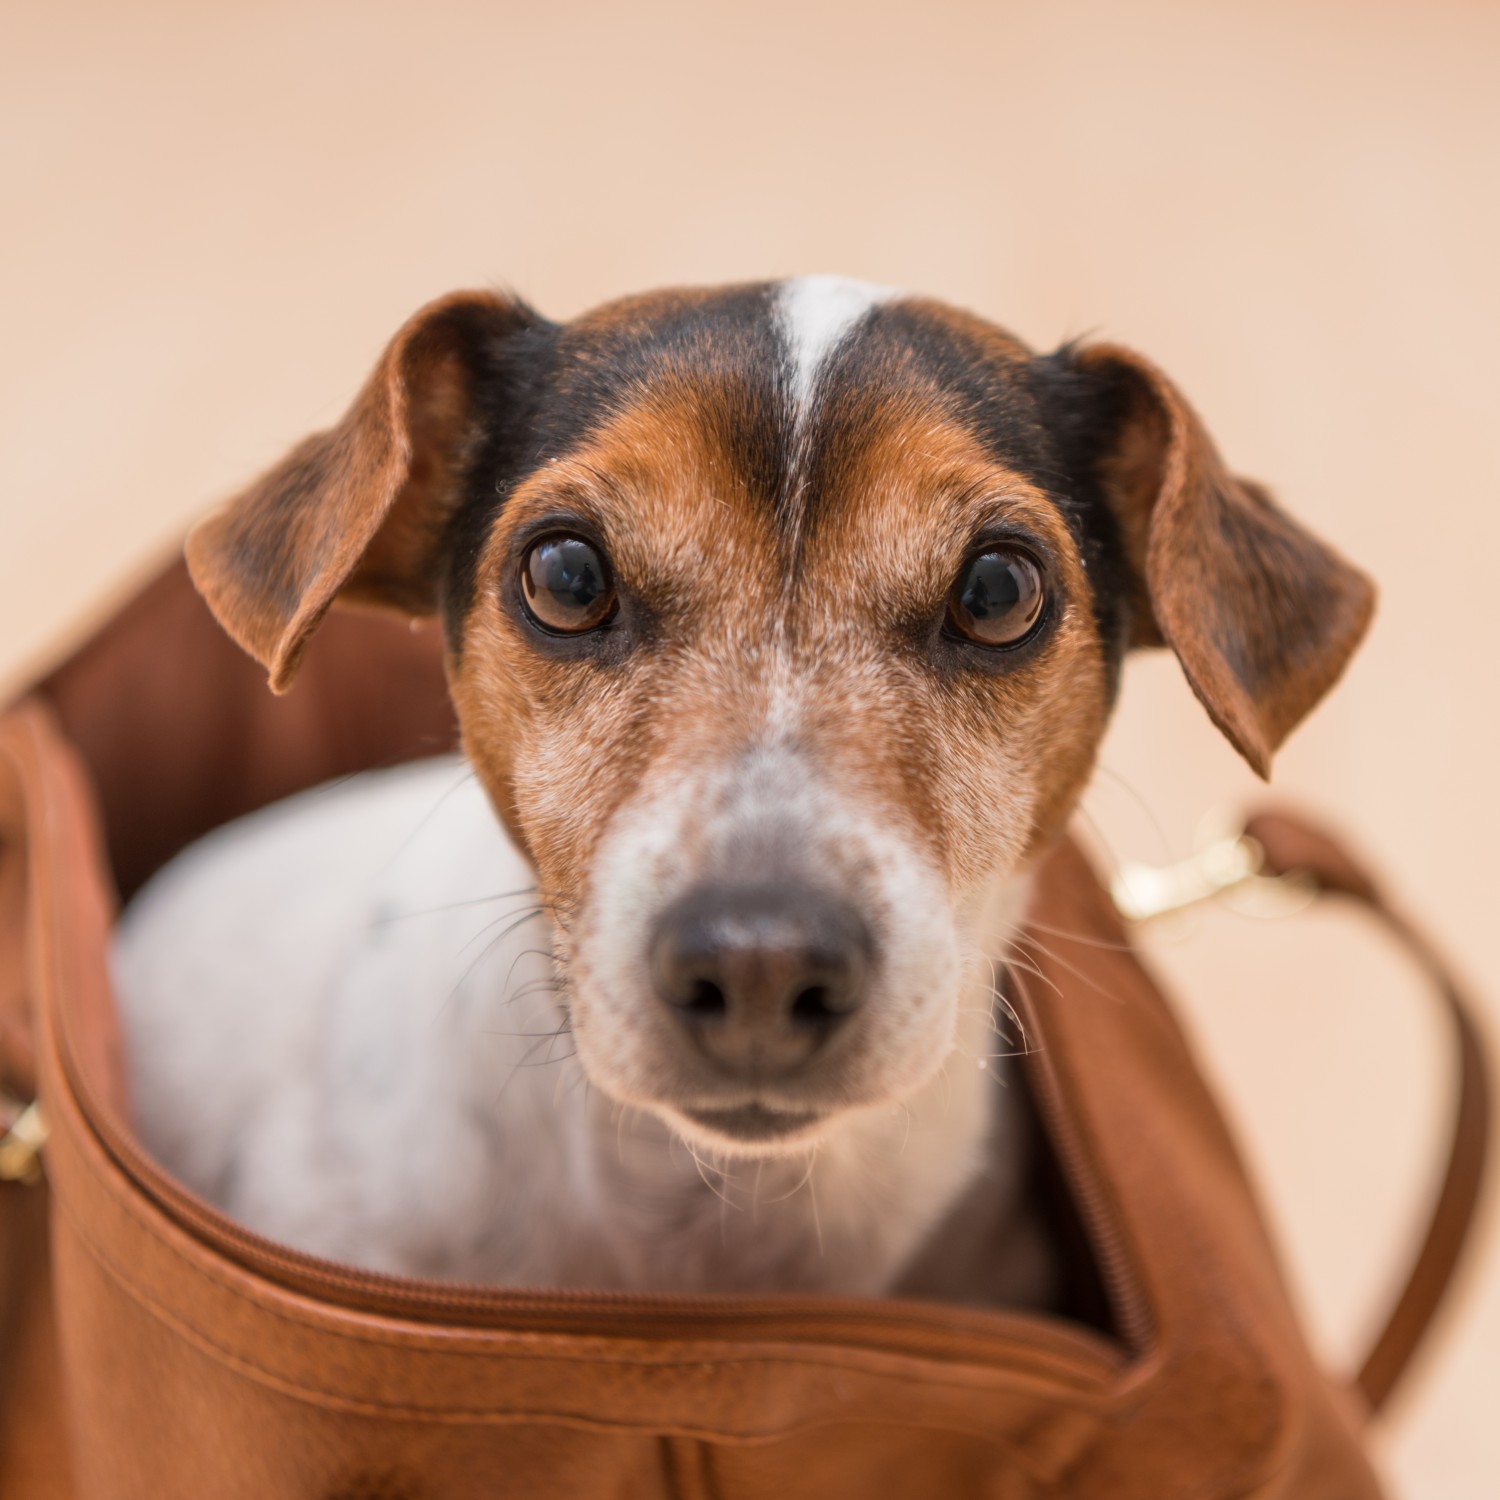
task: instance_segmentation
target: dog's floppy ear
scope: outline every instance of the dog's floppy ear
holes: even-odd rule
[[[1338,678],[1369,624],[1375,595],[1369,579],[1280,509],[1260,485],[1230,475],[1195,412],[1156,367],[1130,350],[1101,344],[1073,355],[1082,369],[1105,384],[1110,436],[1096,462],[1119,519],[1135,575],[1145,589],[1136,602],[1135,645],[1170,645],[1209,716],[1262,778],[1268,775],[1272,754]]]
[[[300,443],[281,462],[190,533],[185,550],[193,580],[228,633],[268,669],[273,691],[284,692],[295,676],[307,642],[336,595],[423,615],[437,608],[440,537],[453,510],[475,435],[473,400],[476,386],[501,339],[539,321],[521,302],[487,293],[458,293],[425,306],[394,336],[351,408],[337,425]]]

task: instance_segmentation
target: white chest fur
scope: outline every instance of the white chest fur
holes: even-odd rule
[[[718,1167],[697,1161],[654,1116],[623,1111],[588,1085],[557,1002],[550,932],[524,858],[509,844],[466,764],[447,758],[319,788],[216,833],[165,869],[124,914],[113,955],[139,1130],[149,1150],[195,1190],[259,1232],[313,1253],[386,1271],[492,1283],[672,1290],[791,1290],[869,1293],[886,1290],[975,1173],[1006,1095],[973,1055],[997,1050],[982,1026],[961,1043],[944,1072],[904,1105],[852,1114],[812,1158]]]

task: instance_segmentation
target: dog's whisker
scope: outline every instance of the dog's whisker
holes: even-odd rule
[[[528,916],[517,920],[509,927],[492,937],[466,967],[430,1020],[429,1025],[434,1026],[443,1018],[462,992],[477,969],[494,949],[508,936],[536,915]],[[508,971],[502,991],[508,990],[517,963],[521,957],[537,950],[526,950],[517,955]]]
[[[1000,993],[992,990],[988,1003],[978,1004],[960,1005],[957,1010],[958,1016],[975,1016],[986,1022],[992,1030],[1000,1031],[1000,1027],[996,1017],[997,1008],[1003,1011],[1008,1019],[1015,1020],[1014,1013],[1009,1004]]]
[[[525,1068],[532,1069],[558,1066],[563,1063],[571,1060],[577,1056],[576,1050],[559,1056],[547,1056],[535,1061],[529,1060],[519,1062],[513,1065],[514,1068]],[[542,1038],[543,1041],[556,1042],[556,1036]]]
[[[1027,982],[1023,976],[1023,972],[1029,972],[1035,974],[1035,970],[1025,970],[1024,966],[1016,971],[1014,975],[1015,985],[1029,1007],[1033,1006],[1034,1002],[1029,992]],[[1034,1045],[1024,1034],[1022,1038],[1025,1050],[1020,1055],[1025,1056],[1040,1055],[1045,1049],[1044,1041]]]
[[[567,986],[564,980],[554,977],[539,977],[524,984],[512,993],[507,994],[502,1004],[508,1007],[537,995],[555,995],[567,992]]]
[[[431,907],[377,913],[371,920],[370,927],[381,927],[416,918],[441,914],[484,905],[497,901],[538,894],[537,886],[533,885],[512,891],[464,899]]]
[[[1086,947],[1113,952],[1132,953],[1136,950],[1129,943],[1091,937],[1086,934],[1054,926],[1028,918],[1021,929],[1022,933],[1040,933]]]
[[[773,1198],[766,1200],[768,1206],[784,1202],[796,1196],[809,1181],[816,1159],[816,1153],[809,1153],[807,1168],[802,1177],[785,1192]]]
[[[826,1251],[821,1216],[819,1208],[813,1169],[817,1160],[817,1153],[815,1149],[810,1163],[807,1178],[812,1217],[820,1259],[826,1258]]]
[[[561,962],[553,949],[533,948],[518,950],[517,958],[531,956],[544,958],[557,962]]]
[[[576,1045],[573,1052],[560,1059],[553,1059],[553,1046],[559,1037],[565,1035],[572,1035],[572,1025],[571,1016],[565,1014],[553,1034],[552,1039],[548,1046],[544,1062],[564,1061],[576,1055]]]
[[[528,1049],[521,1058],[511,1065],[494,1100],[494,1108],[497,1113],[506,1093],[521,1070],[541,1066],[552,1066],[566,1061],[576,1054],[569,1054],[564,1058],[548,1058],[539,1063],[531,1063],[531,1057],[545,1043],[550,1047],[556,1041],[561,1029],[557,1032],[545,1034]]]
[[[551,1057],[552,1046],[560,1036],[572,1034],[572,1026],[571,1017],[564,1015],[555,1027],[533,1034],[537,1042],[547,1044],[547,1055],[542,1061],[543,1066],[557,1059]],[[528,1061],[532,1051],[536,1050],[534,1045],[523,1057],[522,1062]]]
[[[1063,998],[1063,992],[1056,982],[1033,962],[1021,957],[1014,951],[1006,956],[1005,966],[1009,973],[1027,972],[1048,986],[1059,998]],[[1017,1019],[1012,1012],[1013,1019]]]
[[[1008,1045],[1014,1045],[1014,1040],[995,1020],[992,1013],[985,1013],[975,1008],[970,1013],[976,1015],[984,1023],[987,1035],[995,1037],[999,1041]],[[968,1050],[960,1040],[955,1039],[953,1050],[969,1055]]]
[[[466,941],[459,950],[460,955],[465,952],[482,937],[502,922],[511,922],[498,936],[497,941],[502,941],[521,927],[545,914],[545,908],[540,906],[531,906],[514,912],[502,914],[483,926]]]
[[[1110,992],[1102,988],[1094,977],[1062,957],[1053,949],[1034,936],[1023,931],[1017,934],[1011,941],[1016,946],[1026,944],[1079,980],[1098,995],[1106,999],[1114,999]]]
[[[516,969],[523,958],[534,954],[536,950],[523,950],[512,956],[512,960],[507,970],[501,989],[502,995],[512,997],[501,1002],[507,1004],[512,1003],[515,997],[511,995],[511,986],[515,978]],[[502,934],[495,938],[487,945],[486,952],[493,948],[506,934]],[[557,963],[556,955],[552,953],[550,957]]]
[[[1033,1049],[1024,1046],[1003,1051],[986,1053],[972,1052],[961,1046],[954,1049],[982,1068],[990,1062],[1034,1055]]]
[[[683,1144],[686,1148],[705,1186],[720,1199],[723,1204],[730,1207],[735,1207],[724,1192],[711,1181],[708,1175],[709,1167],[704,1163],[691,1143],[683,1138]]]
[[[1016,1049],[1015,1055],[1023,1054],[1027,1049],[1024,1035],[1015,1038],[1011,1035],[990,1017],[987,1032],[1008,1048]],[[955,1041],[953,1050],[967,1057],[976,1057],[980,1056],[962,1043]]]
[[[1020,1013],[1006,996],[1002,985],[998,984],[993,987],[991,994],[992,1001],[991,1016],[995,1031],[1005,1040],[1010,1041],[1011,1037],[994,1019],[994,1007],[999,1008],[1015,1031],[1016,1036],[1023,1047],[1029,1047],[1029,1043],[1025,1023]]]

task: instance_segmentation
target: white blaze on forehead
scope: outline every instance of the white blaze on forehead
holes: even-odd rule
[[[811,275],[783,281],[777,289],[776,300],[781,334],[790,359],[792,395],[800,414],[807,407],[823,363],[866,312],[900,294],[894,289],[858,280],[831,275]]]

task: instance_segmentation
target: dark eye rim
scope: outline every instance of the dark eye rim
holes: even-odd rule
[[[573,524],[551,524],[532,531],[518,540],[511,572],[513,592],[526,623],[541,635],[558,642],[577,641],[607,632],[620,615],[620,595],[607,549],[590,528]],[[576,629],[562,629],[548,624],[535,613],[527,597],[524,577],[529,560],[537,549],[548,542],[579,541],[591,548],[599,559],[605,586],[610,596],[610,607],[598,622]]]
[[[1004,534],[982,538],[967,550],[943,603],[942,622],[939,633],[944,642],[991,657],[1010,657],[1029,652],[1049,629],[1053,619],[1056,589],[1046,553],[1028,539]],[[996,552],[1012,552],[1025,558],[1036,570],[1041,585],[1042,603],[1036,619],[1025,633],[1013,641],[1002,643],[985,642],[963,633],[953,626],[950,612],[952,601],[968,570],[980,558]]]

